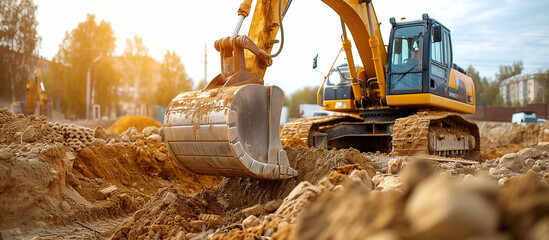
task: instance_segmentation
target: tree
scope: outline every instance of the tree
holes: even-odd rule
[[[37,33],[37,28],[38,22],[36,18],[36,13],[37,7],[32,0],[1,0],[0,3],[0,95],[0,101],[5,101],[20,100],[24,99],[25,89],[25,85],[34,70],[34,56],[38,55],[37,49],[41,40]]]
[[[308,86],[296,91],[287,98],[285,97],[284,105],[289,107],[289,118],[296,118],[300,117],[299,108],[299,104],[315,104],[317,101],[317,94],[318,86]]]
[[[466,68],[467,75],[471,77],[473,81],[475,88],[475,92],[476,104],[478,105],[482,105],[486,104],[486,101],[484,97],[484,84],[480,76],[480,73],[477,71],[475,69],[472,65],[469,65],[467,69]]]
[[[521,73],[523,69],[523,62],[521,61],[517,61],[510,65],[500,65],[499,68],[499,73],[496,73],[496,79],[499,83],[500,82],[511,77],[521,74]]]
[[[180,57],[173,51],[168,51],[164,56],[163,61],[161,65],[161,81],[158,86],[157,91],[155,95],[155,104],[163,106],[167,106],[172,99],[177,95],[183,91],[188,91],[192,89],[193,83],[192,79],[187,76],[184,66],[181,61]]]
[[[540,71],[536,78],[537,78],[539,85],[539,92],[536,96],[535,101],[535,103],[546,103],[548,102],[549,94],[549,69],[548,69],[544,72]]]
[[[149,92],[141,92],[142,89],[150,89],[152,86],[152,78],[151,63],[153,60],[148,54],[148,48],[144,46],[142,38],[136,35],[135,35],[133,39],[127,39],[127,44],[123,54],[124,71],[122,73],[125,80],[130,82],[127,83],[134,86],[135,91],[132,100],[135,102],[149,102],[151,95]]]
[[[110,23],[103,21],[97,23],[94,15],[88,13],[86,21],[79,23],[77,27],[70,32],[66,32],[65,37],[56,56],[53,58],[52,65],[62,65],[66,68],[55,67],[53,71],[47,75],[51,78],[47,81],[56,81],[55,85],[64,89],[63,102],[63,106],[67,113],[78,117],[85,116],[86,100],[86,80],[88,70],[91,70],[92,87],[95,91],[94,103],[104,106],[113,105],[117,98],[116,89],[121,75],[113,68],[113,64],[111,58],[115,48],[115,37]],[[100,60],[94,63],[93,61],[101,56]]]
[[[209,82],[205,79],[203,79],[199,81],[197,85],[196,90],[201,90],[205,88],[208,84]]]

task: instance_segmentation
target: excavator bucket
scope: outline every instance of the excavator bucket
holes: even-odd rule
[[[280,142],[279,129],[280,118],[284,94],[280,88],[275,86],[265,86],[258,84],[247,84],[241,86],[223,87],[182,93],[175,97],[169,105],[166,112],[164,122],[164,139],[169,150],[179,162],[193,172],[200,174],[268,179],[283,179],[297,176],[297,171],[290,166],[287,155]]]

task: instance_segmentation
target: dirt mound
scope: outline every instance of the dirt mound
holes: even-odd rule
[[[54,225],[74,224],[75,220],[86,222],[126,215],[139,209],[156,193],[158,188],[170,186],[186,194],[193,194],[204,188],[216,186],[220,181],[220,177],[200,176],[192,173],[178,164],[174,158],[170,157],[159,133],[161,130],[155,127],[146,128],[141,134],[133,126],[121,136],[98,127],[95,130],[70,124],[48,123],[46,119],[34,116],[14,115],[5,109],[0,109],[0,213],[0,229],[3,238],[18,238],[29,229],[48,228]]]
[[[480,161],[497,158],[509,153],[517,152],[524,148],[532,147],[538,145],[541,130],[549,128],[549,122],[545,122],[537,124],[531,123],[523,124],[487,122],[477,122],[479,128],[481,139],[481,152]]]
[[[70,150],[61,144],[48,146],[37,144],[11,145],[12,148],[0,148],[2,152],[9,151],[13,154],[9,159],[3,158],[0,162],[0,213],[0,229],[16,227],[24,228],[29,227],[45,226],[53,220],[57,220],[52,216],[61,216],[65,214],[69,201],[79,205],[81,199],[73,197],[76,192],[67,182],[69,177],[68,167],[74,160],[74,156]]]
[[[519,124],[485,122],[478,122],[481,139],[481,148],[493,148],[504,147],[511,144],[517,144],[524,148],[534,146],[538,144],[538,141],[540,128],[544,128],[549,125],[549,123],[533,124],[535,123]]]
[[[373,163],[358,151],[353,149],[337,150],[326,150],[303,147],[286,149],[290,163],[299,173],[298,177],[286,180],[278,181],[243,178],[224,178],[221,184],[213,191],[208,190],[192,197],[173,192],[174,190],[163,190],[140,211],[151,212],[151,215],[130,218],[121,226],[115,235],[115,239],[121,239],[125,237],[134,237],[142,235],[155,236],[160,232],[162,238],[174,237],[180,234],[185,234],[189,237],[195,237],[202,233],[211,234],[217,226],[216,234],[223,240],[230,236],[221,235],[224,233],[237,234],[244,229],[239,223],[251,216],[258,217],[270,214],[268,221],[264,222],[276,230],[280,222],[292,222],[303,208],[323,190],[332,190],[344,180],[346,175],[350,175],[353,170],[360,170],[362,175],[356,174],[355,178],[367,178],[372,188],[370,176],[375,174]],[[188,202],[195,210],[192,216],[188,215],[183,208],[167,208],[161,200],[167,197],[167,191],[176,195],[176,202]],[[194,207],[193,202],[205,202],[209,208]],[[180,219],[174,222],[175,218]],[[159,227],[155,227],[157,222]],[[221,223],[222,227],[217,227]],[[245,235],[248,233],[240,232]],[[214,212],[210,207],[214,208]]]
[[[244,178],[224,178],[217,190],[220,202],[228,209],[251,206],[257,204],[263,204],[273,200],[285,198],[300,182],[306,181],[315,184],[324,177],[328,175],[335,168],[350,164],[357,164],[368,172],[371,177],[375,174],[373,163],[366,157],[357,150],[353,149],[334,150],[327,150],[304,147],[293,148],[285,147],[291,166],[298,171],[298,177],[285,180],[267,180]]]
[[[156,193],[157,189],[172,185],[176,186],[181,192],[188,194],[196,193],[204,188],[213,187],[217,185],[221,178],[217,177],[196,175],[177,163],[175,159],[167,155],[167,150],[164,144],[155,142],[145,141],[144,146],[114,146],[94,147],[84,148],[78,155],[75,161],[74,167],[75,173],[78,177],[82,177],[90,179],[100,179],[120,188],[129,188],[137,192],[148,193],[149,196]],[[163,153],[165,157],[161,162],[155,158],[159,153]]]
[[[370,191],[360,184],[354,183],[346,186],[340,191],[327,192],[321,196],[302,212],[295,225],[291,225],[287,239],[534,239],[543,238],[547,233],[549,210],[549,183],[534,174],[526,174],[500,187],[494,181],[481,176],[473,177],[460,181],[447,175],[433,174],[424,176],[416,183],[405,181],[405,185],[416,185],[409,191]]]
[[[127,130],[131,127],[135,127],[136,128],[138,132],[142,132],[144,128],[148,127],[149,126],[154,126],[159,128],[163,126],[155,120],[149,117],[145,116],[139,116],[127,115],[114,122],[108,129],[107,127],[107,131],[112,131],[118,134],[120,134]]]
[[[0,109],[0,144],[25,143],[47,143],[64,142],[63,138],[58,134],[55,131],[52,127],[48,125],[46,117],[42,116],[38,117],[34,115],[26,116],[22,114],[17,115],[13,114],[5,108]]]
[[[133,216],[125,220],[123,224],[119,227],[113,237],[113,239],[134,239],[141,237],[164,239],[172,238],[190,232],[201,232],[203,229],[203,225],[208,225],[208,228],[215,227],[221,223],[221,218],[224,214],[212,191],[208,190],[204,190],[194,197],[178,193],[177,189],[171,187],[160,190],[150,201],[145,204],[141,210],[135,212]]]
[[[510,178],[515,177],[530,171],[539,175],[542,176],[549,171],[549,145],[542,145],[531,148],[526,148],[514,153],[510,153],[498,158],[486,161],[480,166],[479,170],[485,171],[496,179],[503,182]]]

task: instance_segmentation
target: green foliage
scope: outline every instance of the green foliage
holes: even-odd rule
[[[172,99],[180,93],[184,91],[188,91],[192,89],[193,84],[192,79],[187,76],[184,66],[181,61],[180,57],[173,51],[168,51],[164,56],[163,61],[161,65],[161,81],[158,85],[157,91],[155,95],[155,104],[163,106],[167,106]]]
[[[79,23],[77,27],[71,31],[67,32],[58,52],[51,62],[47,81],[51,89],[63,89],[64,91],[61,97],[62,107],[66,113],[78,117],[85,116],[86,92],[86,82],[88,69],[91,73],[92,88],[95,88],[95,96],[94,103],[104,106],[113,105],[117,99],[116,87],[119,85],[120,74],[114,69],[111,57],[115,48],[115,37],[110,23],[103,21],[97,23],[94,15],[88,14],[86,21]],[[91,63],[100,56],[99,62]]]
[[[300,118],[299,108],[299,104],[313,104],[317,103],[317,98],[316,100],[317,94],[318,86],[307,86],[295,92],[284,99],[284,105],[289,107],[289,118]]]
[[[500,65],[499,68],[499,73],[496,73],[496,77],[495,75],[497,81],[500,82],[508,78],[521,74],[523,69],[523,62],[521,61],[517,61],[510,65]]]
[[[24,100],[25,90],[25,85],[34,70],[35,58],[40,41],[41,40],[37,33],[37,27],[38,23],[36,15],[37,6],[30,0],[0,0],[0,59],[4,59],[0,63],[0,101]]]
[[[495,81],[490,81],[485,77],[481,77],[479,72],[471,65],[466,70],[468,76],[472,78],[475,86],[476,104],[479,105],[498,105],[498,102],[503,100],[499,94],[499,83]]]
[[[495,81],[490,81],[485,77],[481,77],[479,72],[471,65],[467,68],[467,75],[472,78],[475,86],[476,100],[476,104],[479,105],[504,106],[502,105],[511,106],[517,106],[523,103],[515,103],[505,102],[499,92],[500,91],[499,87],[501,82],[502,81],[511,77],[521,74],[523,67],[523,61],[518,61],[510,65],[500,65],[499,69],[499,73],[495,74]]]

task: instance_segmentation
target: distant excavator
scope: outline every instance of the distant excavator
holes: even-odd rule
[[[388,48],[384,46],[375,12],[371,0],[322,0],[341,17],[343,51],[346,55],[347,64],[331,70],[318,92],[318,102],[326,110],[344,113],[346,116],[328,116],[304,119],[289,123],[279,133],[279,122],[284,93],[277,86],[264,86],[263,76],[272,59],[279,54],[284,42],[282,20],[292,0],[258,0],[248,35],[237,35],[243,20],[250,13],[252,0],[245,0],[239,10],[239,20],[234,35],[215,41],[215,47],[221,53],[222,71],[204,90],[180,93],[169,105],[164,120],[164,136],[169,150],[177,160],[191,170],[200,174],[276,179],[292,178],[298,174],[291,166],[280,142],[323,148],[345,148],[354,147],[363,151],[380,151],[403,155],[430,154],[476,159],[480,151],[480,137],[476,124],[463,118],[460,113],[475,113],[475,97],[473,81],[462,69],[453,63],[450,30],[426,14],[418,21],[398,21],[389,19],[392,26]],[[348,28],[351,34],[363,64],[356,69],[351,49],[351,41],[346,32]],[[270,55],[279,27],[282,39],[279,52]],[[339,83],[333,84],[334,78],[340,79]]]
[[[17,114],[22,113],[26,115],[40,115],[49,116],[51,113],[51,105],[48,99],[47,92],[45,89],[40,68],[36,69],[32,77],[26,85],[25,101],[13,101],[11,107],[13,112]]]

